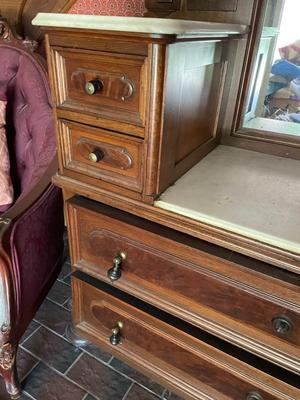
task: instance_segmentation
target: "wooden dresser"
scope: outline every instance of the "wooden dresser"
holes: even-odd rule
[[[56,111],[60,169],[53,181],[63,189],[73,269],[73,322],[78,334],[98,344],[187,399],[216,400],[300,400],[300,294],[299,255],[290,250],[292,246],[275,247],[271,242],[259,243],[252,238],[211,225],[169,209],[155,200],[219,144],[228,92],[236,59],[236,49],[247,33],[246,27],[236,25],[166,20],[71,16],[39,14],[34,23],[45,27],[50,75]]]

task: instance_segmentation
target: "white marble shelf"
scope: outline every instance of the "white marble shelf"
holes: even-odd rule
[[[221,145],[209,154],[161,195],[160,199],[155,202],[155,206],[180,214],[201,222],[227,230],[300,255],[300,161],[255,152]]]
[[[32,25],[47,27],[69,28],[92,29],[110,31],[153,34],[154,35],[172,35],[178,38],[195,37],[203,37],[207,38],[214,37],[227,37],[233,35],[243,34],[247,32],[247,27],[243,25],[228,24],[220,23],[195,21],[155,18],[127,17],[121,17],[68,14],[40,13],[32,21]]]

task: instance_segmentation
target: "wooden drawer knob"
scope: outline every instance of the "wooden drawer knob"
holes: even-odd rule
[[[279,335],[281,336],[286,335],[292,331],[293,325],[289,318],[284,316],[281,316],[273,318],[272,323],[274,332]]]
[[[85,88],[85,92],[89,95],[93,95],[98,92],[102,91],[104,86],[102,81],[98,79],[94,79],[86,83]]]
[[[116,325],[112,330],[112,334],[110,337],[110,342],[113,346],[117,346],[117,345],[121,344],[121,330],[123,327],[123,323],[119,321]]]
[[[93,152],[89,153],[89,160],[95,163],[99,162],[100,161],[104,158],[104,153],[99,149],[94,150]]]
[[[116,281],[117,280],[121,277],[122,273],[122,263],[126,258],[126,253],[122,252],[120,252],[113,260],[113,267],[108,270],[107,274],[108,278],[112,281]]]

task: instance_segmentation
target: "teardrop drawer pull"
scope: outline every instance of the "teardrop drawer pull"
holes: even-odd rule
[[[99,162],[100,161],[104,158],[104,153],[99,149],[94,150],[93,152],[89,153],[89,160],[95,163]]]
[[[247,400],[263,400],[263,398],[259,393],[255,392],[250,392],[252,393],[249,393],[246,399]]]
[[[273,329],[275,333],[281,336],[286,335],[292,331],[293,325],[289,318],[284,316],[281,316],[273,318],[272,323]]]
[[[104,86],[102,81],[98,79],[94,79],[86,83],[85,88],[85,90],[86,94],[90,95],[94,95],[95,93],[100,92],[103,90]]]
[[[123,329],[123,323],[119,321],[116,325],[112,330],[112,334],[110,337],[110,342],[113,346],[117,346],[117,345],[121,344],[121,329]]]
[[[122,263],[126,258],[126,253],[122,252],[120,252],[113,260],[113,267],[108,270],[107,274],[108,278],[112,281],[116,281],[117,280],[121,277],[122,273]]]

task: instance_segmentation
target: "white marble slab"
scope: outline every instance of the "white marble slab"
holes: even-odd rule
[[[144,33],[162,35],[174,35],[179,38],[192,36],[201,37],[226,37],[232,35],[247,33],[247,27],[243,25],[228,24],[208,22],[169,19],[155,18],[127,17],[98,16],[90,15],[65,14],[43,13],[39,13],[32,21],[33,25],[48,27],[73,28],[90,29],[127,32]]]
[[[155,202],[155,206],[186,216],[193,219],[237,233],[242,235],[295,253],[300,255],[300,161],[268,155],[227,146],[219,146],[162,194],[159,200]]]

